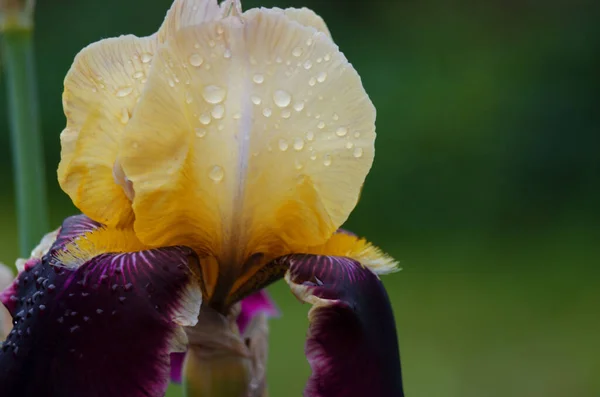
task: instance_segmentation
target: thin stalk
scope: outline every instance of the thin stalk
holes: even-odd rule
[[[37,86],[33,46],[33,30],[30,24],[9,23],[2,26],[2,40],[1,47],[7,85],[10,126],[16,190],[16,201],[20,255],[27,258],[30,252],[39,242],[42,236],[48,231],[47,198],[45,180],[43,148],[41,138],[38,108]]]

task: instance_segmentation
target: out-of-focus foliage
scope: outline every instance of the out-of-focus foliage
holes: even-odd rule
[[[600,393],[600,319],[597,312],[600,280],[600,227],[600,105],[598,101],[600,56],[600,3],[592,1],[442,1],[247,0],[243,6],[305,6],[315,9],[327,22],[336,41],[358,71],[378,110],[376,159],[359,205],[346,226],[380,245],[402,261],[405,271],[385,278],[397,317],[407,393],[410,397],[572,397],[597,397]],[[57,0],[37,3],[36,40],[43,126],[54,224],[75,210],[56,184],[54,171],[59,158],[59,134],[65,123],[61,107],[62,80],[78,50],[97,39],[127,33],[146,35],[156,30],[171,0],[123,1]],[[280,283],[271,289],[284,311],[283,318],[273,321],[269,377],[272,396],[299,395],[309,371],[302,352],[307,308],[297,303]],[[0,179],[0,261],[13,262],[17,252],[5,95],[0,98]]]

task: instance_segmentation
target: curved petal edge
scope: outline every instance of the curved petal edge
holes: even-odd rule
[[[301,254],[281,258],[291,265],[285,277],[295,295],[302,301],[314,305],[309,313],[310,326],[305,351],[312,370],[304,393],[305,397],[361,397],[365,396],[394,397],[404,397],[398,343],[394,318],[389,299],[383,285],[376,274],[353,259],[342,257]]]

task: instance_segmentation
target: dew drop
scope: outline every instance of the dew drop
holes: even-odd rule
[[[226,89],[213,85],[209,85],[204,88],[202,95],[205,101],[212,104],[216,104],[222,102],[226,95]]]
[[[199,128],[195,128],[195,133],[196,137],[200,138],[204,138],[202,137],[206,136],[206,130]]]
[[[360,132],[355,132],[354,135],[355,138],[360,138]]]
[[[315,136],[314,137],[314,133],[311,131],[310,131],[306,133],[306,139],[309,141],[313,141]]]
[[[281,111],[281,116],[282,118],[287,119],[291,116],[291,114],[290,110],[286,110],[288,109]]]
[[[347,149],[351,149],[355,146],[354,145],[352,142],[348,141],[345,146]]]
[[[317,155],[316,152],[312,152],[314,153],[311,153],[310,157],[311,161],[312,159],[313,161],[317,159]]]
[[[143,64],[149,63],[152,59],[152,54],[147,53],[143,53],[141,56],[141,60]]]
[[[264,81],[264,75],[262,74],[255,74],[253,77],[253,79],[254,83],[258,84],[262,84]]]
[[[347,135],[348,131],[346,127],[339,127],[336,131],[336,135],[339,137],[343,137]]]
[[[262,114],[266,117],[270,117],[272,114],[272,110],[269,108],[264,108],[262,112]]]
[[[319,83],[323,83],[326,79],[327,77],[327,73],[323,71],[317,75],[317,80]]]
[[[320,121],[317,125],[317,126],[319,129],[323,129],[325,127],[325,123],[322,121]]]
[[[211,48],[213,48],[217,45],[216,44],[214,40],[210,40],[209,43],[208,43]]]
[[[303,139],[301,138],[295,138],[293,145],[294,149],[297,151],[301,151],[304,147],[305,144]]]
[[[313,77],[312,76],[309,80],[308,84],[310,85],[308,86],[315,86],[316,84],[316,79]]]
[[[295,167],[297,170],[301,170],[303,167],[303,165],[297,160],[295,160]]]
[[[324,58],[320,57],[316,59],[317,64],[318,63],[322,63],[323,59]]]
[[[281,57],[279,56],[277,56],[275,60],[275,61],[277,64],[281,64],[283,61]]]
[[[256,105],[260,105],[262,101],[260,98],[260,97],[253,95],[251,98],[252,103]]]
[[[133,92],[133,88],[129,86],[125,87],[123,87],[119,88],[116,92],[116,96],[120,98],[121,98],[125,97],[129,95]]]
[[[168,79],[168,84],[171,88],[175,87],[175,81],[173,79],[169,78]]]
[[[187,104],[191,104],[193,101],[193,97],[191,92],[190,91],[186,91],[185,96],[185,100]]]
[[[310,60],[306,60],[304,64],[305,65],[303,65],[306,70],[310,70],[312,67],[312,62]]]
[[[203,114],[199,117],[199,121],[204,125],[208,125],[211,121],[211,117],[207,114]]]
[[[309,46],[311,46],[313,44],[313,40],[312,38],[308,38],[306,41],[306,45]]]
[[[223,117],[225,110],[224,106],[222,105],[216,105],[211,112],[212,117],[216,119],[220,119]]]
[[[226,60],[227,59],[231,58],[232,54],[230,50],[228,49],[227,48],[224,52],[223,56]]]
[[[330,61],[331,57],[330,54],[326,54],[324,57],[324,59],[326,62]]]
[[[331,165],[332,163],[331,155],[329,154],[327,154],[324,156],[323,165],[327,167]]]
[[[140,79],[144,77],[144,72],[140,71],[135,72],[132,76],[135,79]]]
[[[304,109],[304,105],[305,106],[303,101],[298,101],[300,102],[296,102],[293,106],[294,110],[296,110],[298,112],[302,111]]]
[[[291,101],[291,95],[287,92],[283,90],[276,90],[273,95],[273,99],[275,103],[278,107],[283,108],[289,106],[289,105]]]
[[[340,120],[339,119],[339,115],[336,113],[334,113],[332,117],[334,121]]]
[[[219,130],[217,131],[222,131],[224,128],[224,126],[221,122],[221,124],[219,124],[217,128]]]
[[[296,57],[297,57],[301,56],[302,52],[302,49],[299,47],[295,47],[292,51],[292,55]]]
[[[211,180],[216,183],[218,183],[222,181],[224,177],[224,171],[222,167],[218,165],[215,165],[211,167],[211,168],[208,175]]]
[[[129,120],[130,117],[128,109],[125,106],[123,109],[122,107],[120,118],[121,123],[126,124]]]
[[[356,147],[353,152],[353,156],[356,158],[359,158],[363,156],[363,149],[359,147]]]
[[[287,150],[289,146],[288,142],[284,139],[280,139],[278,145],[279,149],[282,151],[287,151]]]
[[[189,64],[195,67],[199,67],[203,64],[204,60],[199,54],[194,53],[189,56]]]
[[[233,119],[237,120],[241,118],[241,113],[237,112],[235,113],[234,113],[232,117],[233,117]]]

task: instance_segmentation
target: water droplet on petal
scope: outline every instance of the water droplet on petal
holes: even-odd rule
[[[169,78],[168,79],[168,84],[171,88],[175,87],[175,81],[173,79]]]
[[[230,50],[228,49],[227,48],[224,52],[223,57],[227,59],[231,58],[232,54]]]
[[[260,97],[253,95],[251,98],[252,103],[256,105],[260,105],[262,101]]]
[[[298,112],[302,111],[304,109],[304,105],[305,106],[303,101],[299,101],[293,105],[295,111],[296,110]]]
[[[216,105],[211,112],[212,117],[216,119],[220,119],[223,117],[225,110],[224,106],[222,105]]]
[[[212,166],[209,172],[209,177],[213,182],[218,183],[222,181],[224,177],[224,171],[222,167],[218,165],[213,165],[215,166]]]
[[[287,150],[289,146],[288,142],[284,139],[280,139],[278,145],[278,146],[281,151],[285,151]]]
[[[314,161],[315,160],[317,159],[317,155],[316,152],[312,152],[310,156],[310,159]]]
[[[308,38],[306,41],[306,45],[309,46],[311,46],[313,44],[313,40],[312,38]]]
[[[302,53],[302,49],[299,47],[295,47],[292,51],[292,55],[296,57],[299,57]]]
[[[277,106],[282,108],[286,107],[290,104],[291,100],[291,95],[287,92],[283,90],[276,90],[273,95],[273,99],[275,103]]]
[[[312,86],[316,85],[316,79],[313,77],[312,76],[309,80],[308,84],[310,85],[308,86]]]
[[[269,108],[264,108],[262,112],[265,117],[270,117],[272,113],[272,110]]]
[[[286,110],[288,109],[281,111],[281,116],[282,118],[287,119],[291,116],[291,114],[290,110]]]
[[[355,146],[354,145],[352,142],[348,141],[345,146],[346,146],[347,149],[351,149]]]
[[[354,135],[355,138],[359,138],[360,136],[360,132],[355,132]]]
[[[185,100],[187,104],[191,104],[193,101],[193,97],[191,92],[190,91],[186,91],[185,96]]]
[[[317,125],[317,126],[319,129],[323,129],[325,127],[325,123],[322,121],[320,121]]]
[[[353,155],[355,158],[359,158],[363,156],[363,149],[359,147],[356,147],[354,150]]]
[[[194,53],[190,55],[189,60],[190,65],[191,65],[195,67],[199,67],[203,64],[204,60],[199,54]]]
[[[223,101],[226,95],[226,89],[222,88],[215,85],[209,85],[204,88],[202,95],[206,102],[213,104],[217,104]]]
[[[116,92],[116,96],[120,98],[126,97],[127,96],[133,92],[133,88],[129,86],[125,87],[123,87],[119,88]]]
[[[233,119],[237,120],[241,118],[241,114],[238,112],[237,112],[232,116],[233,118]]]
[[[309,141],[313,141],[315,136],[314,137],[314,133],[311,131],[310,131],[306,133],[306,139]]]
[[[319,83],[323,83],[326,79],[327,77],[327,73],[323,71],[317,75],[317,80]]]
[[[129,110],[125,107],[123,109],[122,107],[120,119],[121,123],[126,124],[129,120],[130,116],[129,114]]]
[[[144,72],[140,71],[135,72],[132,76],[135,79],[140,79],[144,77]]]
[[[199,128],[195,128],[195,135],[199,138],[204,138],[202,137],[206,136],[206,130]]]
[[[255,74],[253,77],[253,79],[254,83],[258,84],[262,84],[264,81],[264,75],[260,74]]]
[[[214,40],[210,40],[209,43],[208,43],[211,48],[213,48],[217,45],[216,44]]]
[[[299,170],[303,168],[303,165],[297,160],[295,160],[295,167],[298,171]]]
[[[324,59],[327,63],[331,58],[330,54],[326,54],[324,57]]]
[[[334,121],[340,120],[339,119],[339,115],[336,113],[334,113],[332,117]]]
[[[327,167],[331,165],[332,163],[331,155],[330,154],[326,154],[324,157],[323,164]]]
[[[141,57],[142,64],[143,63],[149,63],[152,59],[152,54],[147,53],[143,53]]]
[[[310,60],[306,60],[304,64],[305,65],[303,65],[306,70],[310,70],[312,67],[312,62]]]
[[[302,150],[303,149],[305,144],[303,139],[301,138],[295,138],[293,145],[294,149],[298,151]]]
[[[206,114],[202,114],[199,118],[199,120],[203,125],[207,125],[211,122],[211,118],[210,115]]]
[[[348,131],[346,127],[339,127],[336,131],[336,135],[340,137],[343,137],[347,135]]]

